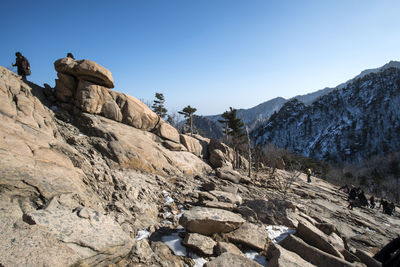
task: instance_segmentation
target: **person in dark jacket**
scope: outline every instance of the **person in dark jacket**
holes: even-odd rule
[[[67,57],[74,59],[75,59],[72,53],[68,52],[70,53],[67,53]]]
[[[374,209],[376,205],[375,201],[374,196],[371,196],[369,201],[370,203],[370,208],[373,209]]]
[[[16,52],[16,63],[11,65],[13,66],[17,66],[18,71],[18,75],[22,76],[22,80],[26,80],[26,76],[29,76],[31,73],[29,61],[19,52]]]

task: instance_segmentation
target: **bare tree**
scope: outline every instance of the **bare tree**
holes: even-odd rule
[[[252,161],[251,148],[251,144],[249,134],[248,127],[246,124],[246,133],[248,141],[248,154],[249,168],[248,177],[251,178]]]

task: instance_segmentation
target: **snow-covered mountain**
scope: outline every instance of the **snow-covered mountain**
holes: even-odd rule
[[[320,97],[308,106],[295,98],[289,101],[277,112],[272,115],[267,123],[257,128],[253,133],[256,142],[261,144],[272,143],[278,146],[303,155],[332,162],[348,162],[355,163],[372,156],[400,150],[400,70],[395,62],[392,62],[378,69],[364,71],[359,76],[346,83],[345,87],[335,89],[329,93]]]
[[[390,61],[390,62],[378,68],[364,70],[360,74],[353,78],[333,88],[327,87],[308,94],[302,95],[298,95],[290,99],[279,97],[269,100],[249,109],[238,109],[237,115],[244,122],[252,129],[269,119],[272,114],[280,109],[286,102],[291,100],[296,99],[305,104],[309,105],[319,98],[337,89],[341,89],[345,88],[348,84],[355,80],[363,77],[369,74],[373,73],[377,73],[383,70],[390,68],[400,68],[400,61]],[[217,123],[220,118],[221,120],[221,114],[216,115],[205,116],[205,117]]]
[[[400,61],[390,61],[390,62],[378,68],[364,70],[357,76],[333,88],[327,87],[305,95],[298,95],[290,99],[279,97],[269,100],[249,109],[238,109],[237,114],[240,119],[248,125],[249,129],[253,130],[266,123],[272,114],[280,110],[284,104],[295,99],[306,105],[310,105],[315,101],[324,96],[336,90],[342,89],[354,81],[372,73],[376,73],[389,68],[396,68],[400,69]],[[213,138],[222,134],[222,131],[218,122],[221,118],[221,114],[216,115],[200,116],[194,123],[196,128],[202,129],[206,136]]]

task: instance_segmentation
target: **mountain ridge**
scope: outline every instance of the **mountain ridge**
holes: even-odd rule
[[[321,97],[311,105],[307,106],[296,99],[292,99],[283,106],[280,111],[271,116],[268,122],[253,132],[258,144],[272,143],[278,146],[306,156],[331,162],[341,162],[356,163],[375,155],[400,150],[400,134],[399,130],[400,122],[400,114],[395,107],[400,104],[400,69],[394,68],[386,68],[377,73],[372,72],[352,81],[343,89],[337,89],[328,94]]]

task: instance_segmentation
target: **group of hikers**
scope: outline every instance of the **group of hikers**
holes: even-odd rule
[[[363,190],[359,187],[354,187],[350,188],[347,184],[338,189],[342,190],[347,193],[348,193],[348,199],[349,203],[348,208],[351,209],[355,206],[368,207],[372,209],[373,209],[377,206],[375,200],[374,196],[370,196],[369,202],[367,199],[365,195]],[[382,198],[380,202],[379,209],[382,207],[384,213],[390,215],[394,213],[395,209],[395,205],[393,202],[389,202],[385,200]]]
[[[18,75],[20,75],[25,82],[26,80],[26,76],[32,75],[31,74],[30,64],[29,62],[20,52],[16,52],[15,54],[16,58],[16,62],[12,64],[13,67],[17,66],[17,71]],[[73,59],[74,59],[72,53],[68,53],[67,56]]]

